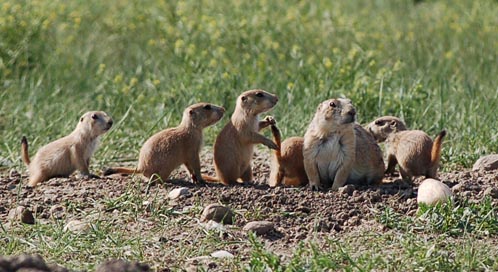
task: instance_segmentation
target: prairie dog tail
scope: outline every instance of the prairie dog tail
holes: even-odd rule
[[[441,154],[442,141],[443,139],[446,135],[446,130],[442,130],[436,137],[434,140],[431,152],[431,166],[436,168],[439,163],[440,158]]]
[[[117,167],[113,168],[108,168],[104,170],[103,175],[106,176],[114,174],[137,174],[141,172],[137,170],[137,169],[121,167]]]
[[[275,151],[276,156],[279,161],[281,160],[281,134],[279,130],[276,126],[277,125],[271,125],[271,128],[272,134],[274,138],[276,144],[278,148]]]
[[[204,174],[202,174],[202,178],[207,182],[216,183],[221,183],[221,181],[216,177],[209,176]]]
[[[30,160],[28,150],[28,142],[26,137],[24,136],[23,135],[21,142],[21,155],[23,162],[27,165],[31,164],[30,163]]]

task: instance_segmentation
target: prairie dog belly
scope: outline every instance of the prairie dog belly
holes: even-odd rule
[[[319,145],[318,152],[316,157],[316,161],[321,181],[324,182],[332,182],[338,169],[342,163],[344,159],[345,155],[340,146],[339,137],[330,137],[325,140]]]

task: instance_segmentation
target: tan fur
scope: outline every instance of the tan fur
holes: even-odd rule
[[[310,184],[311,189],[321,189],[326,186],[332,185],[332,190],[336,190],[345,184],[352,170],[356,155],[355,156],[356,142],[354,132],[355,109],[349,99],[331,99],[323,102],[319,105],[315,114],[304,136],[303,151],[304,165]]]
[[[273,187],[281,185],[292,186],[300,186],[308,183],[308,179],[304,168],[303,157],[303,145],[304,139],[301,137],[291,137],[282,142],[280,132],[276,126],[277,125],[271,125],[272,132],[275,141],[278,147],[275,151],[272,157],[270,171],[269,185]]]
[[[28,186],[35,186],[39,183],[54,177],[66,177],[73,173],[75,170],[79,170],[83,176],[97,177],[89,173],[89,167],[90,159],[98,145],[99,136],[108,131],[112,125],[112,120],[105,112],[99,111],[92,111],[84,114],[81,118],[75,130],[70,134],[46,145],[39,149],[32,161],[30,161],[28,153],[28,142],[24,136],[21,143],[22,147],[22,157],[24,162],[28,165],[29,175],[29,181]]]
[[[355,153],[355,160],[346,183],[365,184],[374,184],[382,182],[385,166],[382,157],[382,151],[370,134],[358,124],[354,124],[354,130],[356,142]],[[304,167],[303,152],[304,137],[291,137],[282,142],[281,147],[281,154],[275,153],[272,159],[271,170],[269,184],[272,188],[281,184],[289,186],[301,186],[309,183]],[[274,137],[280,137],[278,130],[275,126],[271,126]],[[280,140],[276,140],[277,144]]]
[[[396,165],[399,164],[401,178],[406,181],[411,181],[413,176],[424,176],[427,178],[437,178],[437,171],[439,164],[443,136],[447,135],[445,130],[440,132],[434,141],[424,132],[419,130],[407,130],[405,124],[398,118],[390,116],[384,116],[375,120],[366,127],[377,140],[379,142],[385,141],[387,145],[387,154],[388,164],[386,173],[393,173]]]
[[[146,141],[140,151],[139,160],[137,169],[132,169],[120,167],[114,168],[110,168],[104,171],[104,175],[108,175],[118,173],[130,174],[135,173],[140,173],[149,178],[155,174],[159,176],[162,180],[166,180],[174,169],[183,164],[184,164],[189,172],[194,183],[204,183],[201,174],[199,153],[202,146],[203,138],[202,130],[206,127],[214,124],[220,120],[224,114],[225,110],[221,107],[206,103],[197,103],[186,108],[183,113],[183,117],[181,123],[178,127],[166,129],[155,134]]]
[[[262,129],[272,124],[271,117],[261,121],[259,119],[259,114],[267,111],[274,107],[278,100],[277,96],[262,90],[250,90],[243,93],[238,97],[235,109],[230,120],[225,126],[216,139],[214,147],[214,161],[217,178],[212,178],[206,177],[207,180],[214,181],[218,181],[226,185],[236,184],[240,178],[244,182],[252,181],[252,177],[251,161],[253,154],[254,144],[262,144],[276,150],[277,147],[273,141],[258,133]]]

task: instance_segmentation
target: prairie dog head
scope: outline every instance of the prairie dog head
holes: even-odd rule
[[[92,137],[96,137],[101,135],[108,131],[112,127],[113,121],[111,117],[106,113],[102,111],[90,111],[82,115],[80,119],[76,129],[80,134],[85,135]]]
[[[314,121],[319,128],[325,130],[330,130],[334,127],[340,125],[352,124],[355,120],[356,111],[351,101],[352,100],[339,98],[337,99],[330,99],[320,103],[318,107],[314,117]]]
[[[278,97],[275,95],[260,89],[256,89],[254,90],[250,90],[243,93],[238,97],[237,102],[236,108],[241,109],[247,113],[254,115],[258,115],[259,114],[267,111],[274,107],[278,101]]]
[[[402,120],[396,117],[390,116],[384,116],[374,120],[373,122],[369,123],[366,127],[367,131],[368,131],[373,135],[377,142],[382,142],[386,140],[391,134],[401,131],[406,130],[406,126]]]
[[[225,110],[224,108],[213,104],[205,103],[197,103],[188,107],[184,110],[183,115],[182,124],[190,124],[196,127],[203,128],[214,124],[217,122],[223,117]]]

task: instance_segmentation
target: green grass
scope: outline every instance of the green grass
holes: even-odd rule
[[[202,100],[226,106],[231,111],[238,93],[251,88],[262,88],[279,95],[281,101],[271,113],[277,118],[285,136],[302,135],[319,102],[332,97],[345,96],[351,98],[358,109],[358,121],[364,123],[382,115],[390,114],[403,117],[411,128],[422,129],[433,135],[445,128],[449,133],[443,149],[443,164],[447,169],[470,166],[480,155],[495,151],[497,146],[495,109],[498,103],[497,80],[497,57],[498,35],[496,14],[498,9],[495,1],[428,1],[415,6],[411,1],[358,1],[310,3],[306,1],[263,1],[252,3],[233,1],[141,1],[125,0],[103,1],[7,1],[0,4],[0,139],[0,156],[3,167],[13,167],[19,159],[19,139],[26,134],[34,151],[43,144],[69,133],[82,113],[89,110],[106,110],[118,123],[104,139],[103,144],[94,161],[100,166],[123,160],[136,160],[139,147],[154,132],[179,123],[182,110],[188,105]],[[226,118],[216,126],[206,131],[206,144],[210,145]]]
[[[71,132],[81,114],[89,110],[105,110],[115,119],[114,128],[103,137],[101,146],[92,160],[92,170],[127,161],[136,161],[141,144],[156,131],[179,124],[183,109],[191,103],[206,101],[225,106],[231,112],[238,94],[247,89],[261,88],[279,95],[279,103],[270,114],[275,116],[285,137],[303,134],[319,102],[332,97],[349,97],[357,107],[358,122],[365,123],[381,115],[401,116],[410,128],[421,129],[434,136],[443,128],[449,132],[443,146],[442,162],[445,170],[470,167],[479,156],[498,151],[496,109],[498,105],[498,3],[490,0],[425,1],[417,6],[411,1],[282,1],[203,1],[113,0],[109,1],[5,0],[0,3],[0,171],[25,170],[20,163],[20,138],[26,134],[33,154],[41,146]],[[392,233],[331,240],[323,244],[302,244],[290,259],[281,258],[263,248],[258,239],[251,240],[253,248],[248,267],[232,263],[228,267],[258,271],[288,271],[308,269],[353,270],[498,270],[495,244],[478,245],[474,237],[496,236],[496,209],[484,202],[477,204],[461,203],[421,209],[421,214],[414,218],[402,216],[391,210],[383,211],[378,222],[392,229]],[[153,240],[163,232],[160,226],[153,226],[149,236],[136,238],[145,234],[115,230],[114,225],[141,221],[147,211],[155,224],[183,228],[188,224],[172,211],[162,206],[160,197],[152,197],[148,211],[142,205],[145,200],[135,194],[140,188],[131,187],[119,198],[95,200],[107,210],[115,210],[123,215],[122,222],[111,222],[98,214],[91,232],[81,236],[65,232],[61,221],[31,226],[17,226],[10,230],[0,229],[0,254],[13,254],[25,251],[45,253],[52,259],[76,268],[92,269],[96,262],[109,257],[131,257],[162,263],[169,261],[147,254],[149,247],[181,258],[206,254],[226,243],[218,233],[196,233],[187,237],[201,246],[193,248],[184,241],[173,248]],[[228,116],[206,132],[206,145],[210,146]],[[68,200],[69,213],[77,215],[81,204]],[[247,217],[264,218],[259,210],[248,210]],[[201,207],[194,207],[187,215],[197,216]],[[396,254],[384,254],[385,247]]]

